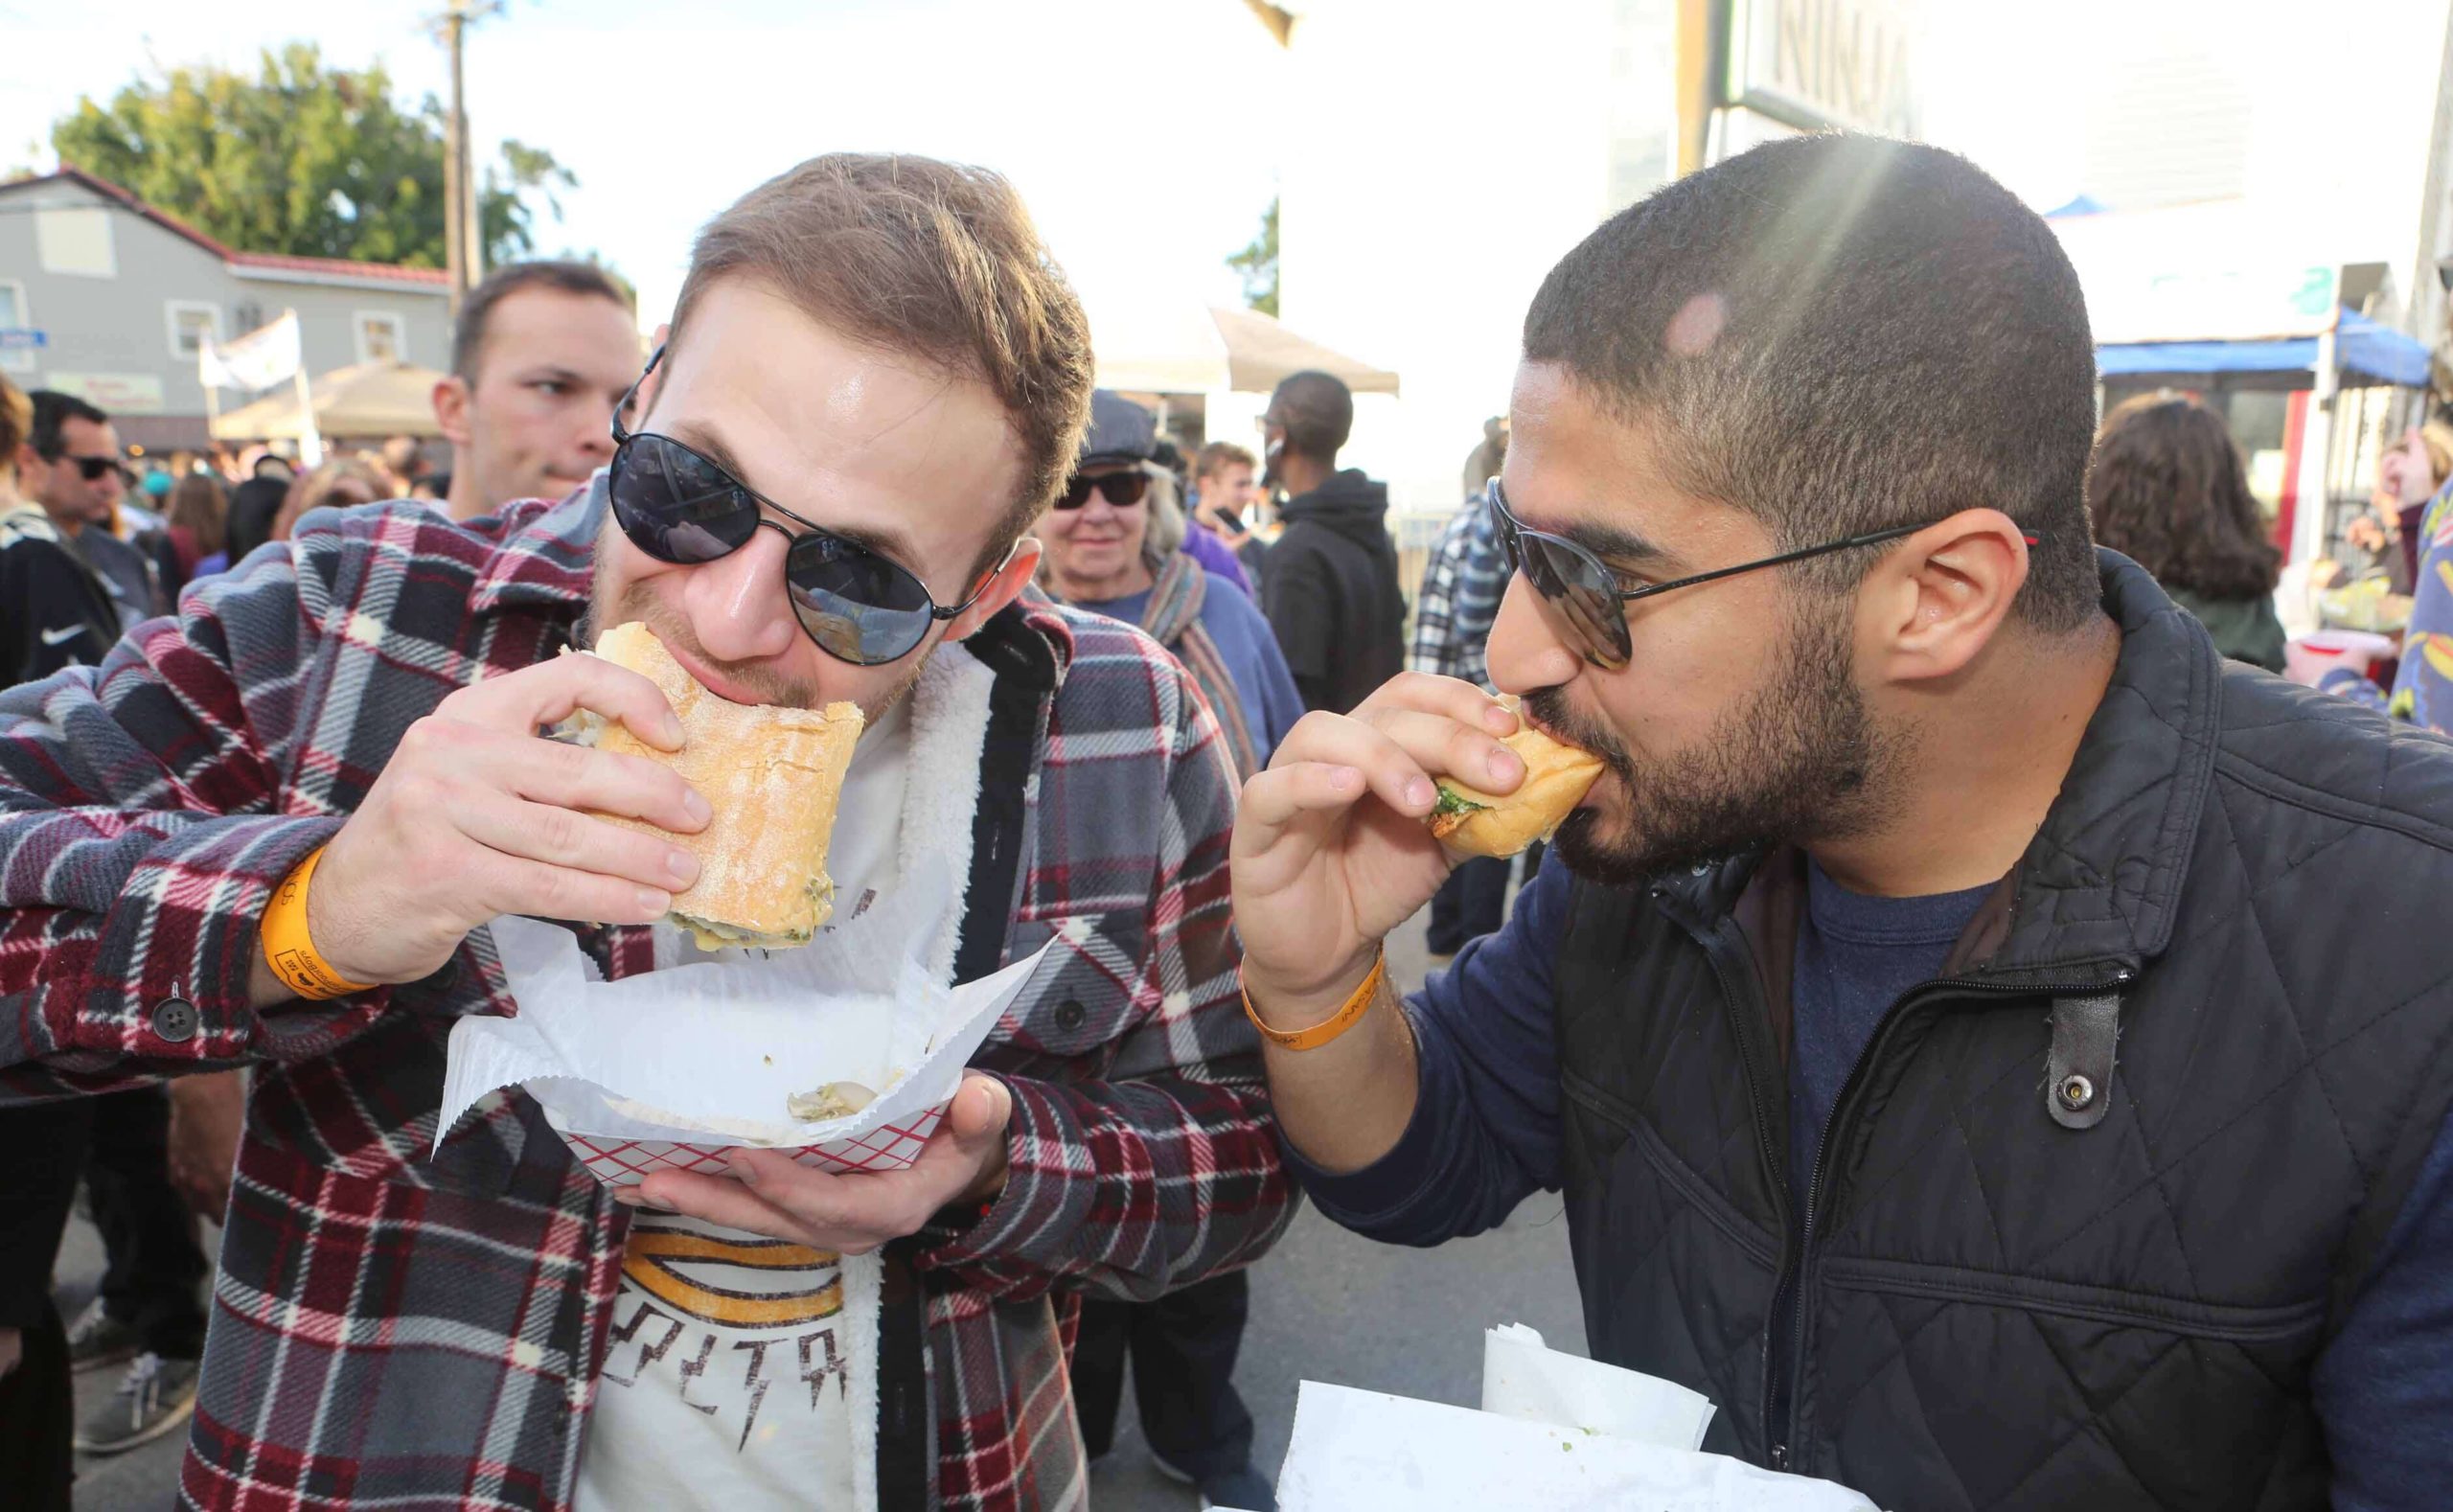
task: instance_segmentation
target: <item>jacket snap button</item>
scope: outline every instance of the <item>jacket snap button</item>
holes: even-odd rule
[[[150,1012],[149,1020],[153,1032],[159,1039],[172,1043],[185,1042],[194,1037],[199,1025],[198,1013],[192,1003],[180,997],[170,997],[158,1002]]]
[[[2095,1089],[2090,1079],[2082,1074],[2072,1074],[2063,1080],[2056,1090],[2062,1106],[2072,1111],[2083,1110],[2091,1104],[2095,1097]]]
[[[1079,1030],[1087,1017],[1085,1006],[1077,999],[1068,997],[1061,1002],[1054,1011],[1054,1019],[1059,1028],[1068,1031]]]

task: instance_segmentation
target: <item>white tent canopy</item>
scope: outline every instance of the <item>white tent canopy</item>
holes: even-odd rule
[[[1139,305],[1091,302],[1089,309],[1100,386],[1128,392],[1168,394],[1269,393],[1286,377],[1304,370],[1325,371],[1342,379],[1357,393],[1398,394],[1399,375],[1344,355],[1296,333],[1267,314],[1252,309],[1172,302]]]
[[[315,427],[325,436],[379,437],[401,435],[429,438],[440,434],[432,408],[431,392],[444,374],[400,361],[345,366],[315,378],[310,384]],[[216,418],[210,427],[216,439],[241,441],[300,438],[305,430],[298,396],[287,387]]]

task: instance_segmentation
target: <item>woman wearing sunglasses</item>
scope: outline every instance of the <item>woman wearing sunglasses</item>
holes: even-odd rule
[[[1267,621],[1247,596],[1179,547],[1187,530],[1171,477],[1148,459],[1155,427],[1148,411],[1108,390],[1093,395],[1093,421],[1075,472],[1037,528],[1043,549],[1040,583],[1050,595],[1078,607],[1136,625],[1180,658],[1201,687],[1220,723],[1238,780],[1258,770],[1304,709]]]

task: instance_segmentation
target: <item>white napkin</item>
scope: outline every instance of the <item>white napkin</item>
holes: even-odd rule
[[[1285,1512],[1874,1512],[1866,1498],[1834,1484],[1765,1471],[1729,1457],[1643,1445],[1619,1438],[1459,1408],[1305,1381],[1301,1384],[1289,1453],[1276,1486]]]
[[[1682,1451],[1699,1451],[1714,1411],[1711,1400],[1676,1383],[1547,1348],[1538,1331],[1513,1323],[1486,1330],[1481,1410],[1504,1416]]]
[[[830,927],[808,946],[751,961],[694,964],[606,982],[565,928],[522,918],[500,918],[490,928],[518,1009],[516,1018],[469,1017],[453,1026],[437,1141],[476,1100],[502,1087],[523,1085],[564,1133],[612,1138],[793,1147],[849,1138],[913,1118],[951,1098],[965,1065],[1040,965],[1044,951],[979,980],[948,989],[929,979],[918,957],[957,898],[916,877],[860,916]],[[857,1082],[881,1094],[858,1113],[812,1123],[791,1118],[786,1101],[836,1082]]]

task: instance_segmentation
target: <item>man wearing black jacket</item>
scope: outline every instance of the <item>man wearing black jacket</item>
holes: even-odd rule
[[[2453,882],[2453,745],[2219,657],[2205,630],[2131,561],[2092,548],[2083,498],[2097,372],[2079,282],[2048,224],[1964,160],[1914,144],[1823,134],[1769,144],[1678,181],[1605,223],[1554,268],[1527,312],[1503,477],[1487,501],[1511,576],[1486,648],[1490,681],[1605,767],[1507,922],[1401,1005],[1377,968],[1381,939],[1433,893],[1451,861],[1421,824],[1444,773],[1503,794],[1525,780],[1510,712],[1462,679],[1409,675],[1342,718],[1307,716],[1242,793],[1230,861],[1243,969],[1292,1165],[1328,1217],[1386,1240],[1426,1246],[1494,1225],[1534,1189],[1561,1189],[1592,1356],[1685,1383],[1717,1404],[1704,1449],[1852,1486],[1885,1508],[2437,1508],[2453,1466],[2453,941],[2435,922]]]
[[[1330,374],[1307,370],[1280,382],[1263,417],[1268,476],[1291,494],[1280,511],[1286,528],[1270,552],[1261,601],[1307,709],[1344,713],[1404,667],[1404,607],[1394,550],[1386,529],[1387,489],[1356,469],[1338,470],[1335,458],[1352,431],[1353,402],[1347,385]]]
[[[46,513],[18,491],[32,477],[47,478],[54,468],[71,469],[81,482],[84,470],[116,468],[116,448],[106,448],[101,437],[49,438],[56,456],[46,459],[37,448],[33,409],[27,399],[0,378],[0,678],[11,684],[33,680],[67,665],[96,665],[120,634],[121,621],[106,588],[62,540]]]

